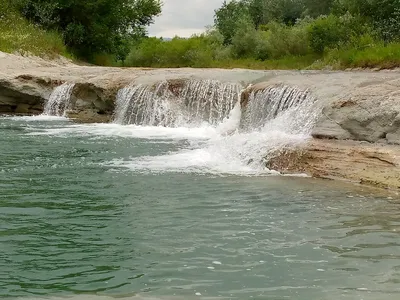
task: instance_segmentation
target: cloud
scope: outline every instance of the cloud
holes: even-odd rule
[[[168,37],[172,37],[176,35],[183,37],[188,37],[193,34],[204,32],[207,25],[212,25],[213,23],[214,10],[218,8],[222,5],[223,0],[164,0],[164,3],[161,16],[155,19],[155,23],[149,27],[149,36]]]

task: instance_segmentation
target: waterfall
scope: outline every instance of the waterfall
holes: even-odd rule
[[[296,107],[303,108],[314,104],[315,100],[308,90],[302,90],[296,87],[281,85],[277,85],[259,91],[253,92],[249,95],[249,100],[243,113],[242,123],[242,127],[248,130],[252,130],[263,127],[267,122],[276,118],[280,115],[288,111],[293,112],[289,109]],[[286,120],[286,126],[288,123],[307,116],[300,115],[298,109],[296,113],[298,116]]]
[[[322,109],[308,90],[284,85],[275,85],[247,94],[251,87],[242,92],[241,85],[210,80],[172,80],[160,82],[155,85],[129,85],[118,92],[113,124],[96,124],[96,126],[76,127],[71,128],[71,134],[84,135],[92,131],[95,135],[116,136],[154,140],[159,140],[174,146],[159,155],[134,156],[113,161],[110,165],[119,167],[124,166],[137,172],[189,172],[219,174],[237,174],[250,175],[275,173],[266,167],[269,161],[280,154],[283,149],[299,147],[310,138],[312,129]],[[130,124],[140,126],[120,126]]]
[[[185,86],[182,92],[182,97],[192,120],[200,121],[202,120],[214,125],[218,124],[226,118],[234,107],[239,98],[242,87],[240,85],[232,83],[224,83],[214,80],[193,81],[188,82]]]
[[[174,96],[171,91],[169,91],[167,82],[161,82],[154,87],[146,86],[147,85],[128,86],[120,90],[117,95],[115,116],[114,117],[114,123],[121,124],[132,124],[152,126],[159,126],[174,127],[175,124],[179,122],[179,117],[180,109],[176,106],[180,104],[176,100],[175,105],[171,101]]]
[[[138,86],[130,85],[120,90],[117,96],[117,104],[114,119],[114,123],[121,124],[131,124],[151,126],[164,126],[168,127],[187,126],[196,126],[204,122],[214,125],[218,124],[226,118],[237,102],[239,98],[241,87],[239,84],[225,83],[213,80],[191,80],[183,83],[183,86],[177,88],[166,81],[159,83],[155,86],[137,85]]]
[[[65,116],[66,111],[69,105],[72,92],[75,84],[71,83],[64,83],[54,89],[47,102],[44,108],[43,115],[54,116]]]

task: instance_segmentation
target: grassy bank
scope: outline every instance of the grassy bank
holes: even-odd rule
[[[180,48],[171,41],[166,42],[162,42],[162,46],[156,46],[134,47],[126,61],[122,62],[115,62],[110,55],[106,61],[108,65],[115,65],[127,67],[177,68],[183,67],[202,68],[224,68],[229,69],[236,68],[259,69],[268,69],[266,70],[279,69],[287,70],[294,69],[328,69],[341,70],[351,68],[370,68],[387,69],[400,68],[400,42],[394,42],[387,44],[378,41],[361,47],[360,46],[346,45],[327,50],[320,54],[311,52],[304,54],[284,54],[275,58],[261,60],[253,57],[247,57],[241,58],[234,55],[229,47],[218,46],[216,49],[208,48],[206,42],[201,46],[191,47],[183,46]],[[191,44],[190,40],[183,40],[183,44]],[[179,39],[181,44],[183,39]],[[200,37],[193,37],[197,39]]]
[[[129,53],[123,61],[116,60],[113,54],[93,54],[91,62],[98,65],[111,66],[167,68],[171,67],[220,68],[275,69],[336,69],[359,68],[376,68],[383,69],[400,67],[400,42],[393,41],[384,43],[378,36],[373,29],[361,23],[358,18],[329,16],[308,20],[304,20],[292,26],[274,22],[270,23],[261,30],[257,30],[247,24],[243,24],[242,28],[238,28],[238,35],[233,37],[230,44],[225,43],[222,35],[215,29],[203,34],[186,39],[177,37],[169,41],[156,38],[145,38],[139,41],[132,41],[129,47]],[[0,51],[11,53],[19,52],[43,57],[52,58],[61,55],[72,59],[72,56],[64,44],[60,33],[43,29],[39,26],[28,21],[5,2],[0,3]]]
[[[380,43],[361,49],[354,48],[337,50],[332,50],[326,55],[321,63],[316,63],[314,67],[331,66],[335,69],[358,68],[374,68],[385,69],[400,68],[400,43],[393,43],[388,44]]]
[[[37,25],[32,24],[25,19],[17,12],[8,5],[6,1],[0,3],[0,51],[10,53],[24,53],[44,57],[53,58],[61,55],[70,58],[72,57],[63,42],[61,35],[56,32],[46,31],[42,29]]]

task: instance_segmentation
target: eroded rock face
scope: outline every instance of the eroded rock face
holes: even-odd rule
[[[383,73],[380,79],[373,79],[380,74],[365,71],[365,78],[361,78],[359,73],[352,74],[343,72],[343,79],[338,78],[339,73],[332,73],[330,83],[325,82],[330,78],[326,74],[322,74],[312,82],[310,76],[304,77],[302,81],[294,76],[285,78],[281,82],[304,89],[310,90],[317,100],[316,105],[320,105],[322,111],[312,132],[312,137],[320,139],[351,140],[374,142],[382,142],[392,144],[400,144],[400,75],[396,78]],[[276,78],[266,82],[259,83],[248,88],[242,94],[241,103],[243,108],[247,107],[251,92],[255,93],[272,86],[277,82]]]
[[[116,95],[118,91],[118,87],[106,89],[91,83],[76,83],[73,89],[71,97],[70,108],[67,112],[67,116],[80,122],[88,123],[103,122],[110,122],[114,109]]]
[[[267,161],[267,167],[281,172],[287,174],[293,174],[304,173],[313,177],[319,178],[334,179],[338,178],[347,180],[358,183],[381,187],[381,188],[400,189],[400,174],[399,170],[400,162],[400,150],[398,146],[383,144],[373,144],[365,142],[322,140],[313,139],[306,144],[298,148],[290,149],[284,149],[276,153]]]
[[[40,113],[43,109],[43,105],[45,101],[48,96],[51,89],[47,89],[46,87],[41,85],[34,82],[30,82],[20,81],[17,79],[11,81],[2,79],[0,82],[0,112],[5,113],[28,113],[35,114]]]
[[[385,142],[393,144],[400,144],[400,80],[387,81],[389,82],[357,87],[345,98],[335,101],[324,107],[323,112],[313,132],[313,136],[317,138],[348,139],[372,142]]]

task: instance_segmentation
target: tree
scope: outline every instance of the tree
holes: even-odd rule
[[[329,15],[329,12],[330,13],[335,0],[304,0],[304,4],[306,9],[304,13],[306,15],[315,18],[322,15]]]
[[[125,57],[128,51],[126,45],[129,39],[134,36],[144,35],[146,26],[152,23],[155,16],[161,13],[161,4],[160,0],[93,0],[89,1],[77,0],[15,0],[16,5],[25,17],[32,21],[39,24],[48,29],[59,30],[62,34],[66,45],[72,49],[78,56],[89,59],[96,53],[109,53],[118,55],[121,59]]]
[[[232,39],[235,34],[238,25],[238,21],[249,16],[248,6],[246,2],[233,0],[229,2],[224,1],[222,7],[216,10],[215,9],[215,13],[214,20],[215,26],[218,30],[223,36],[225,45],[232,43]]]
[[[268,20],[273,21],[283,22],[287,25],[294,25],[301,17],[305,9],[304,6],[303,0],[264,0],[267,1],[267,6],[266,4],[267,10],[266,15]]]
[[[400,0],[367,0],[369,1],[361,0],[337,0],[335,10],[340,14],[347,12],[353,15],[358,15],[364,18],[371,23],[372,23],[381,36],[385,41],[389,41],[397,39],[400,39]]]
[[[266,8],[267,1],[263,0],[251,0],[248,2],[248,6],[249,14],[254,24],[256,29],[258,29],[260,25],[263,25],[268,23],[269,21],[266,16],[267,6]]]
[[[248,57],[252,57],[257,50],[258,40],[258,33],[254,27],[254,25],[248,15],[238,19],[236,32],[232,38],[232,46],[234,52],[238,58]]]

